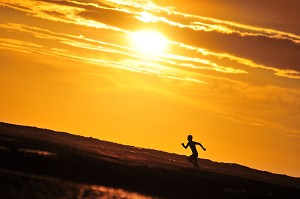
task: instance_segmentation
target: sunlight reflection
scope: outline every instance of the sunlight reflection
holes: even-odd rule
[[[100,193],[101,193],[101,198],[122,198],[126,199],[132,198],[147,199],[151,199],[156,197],[154,197],[142,195],[138,193],[126,191],[126,190],[118,188],[113,188],[109,187],[99,186],[93,185],[95,186],[91,186],[90,189],[96,192],[96,191]],[[87,187],[83,187],[81,188],[85,188]]]
[[[40,155],[47,156],[55,156],[58,154],[47,151],[32,149],[28,149],[22,148],[18,150],[25,153]]]

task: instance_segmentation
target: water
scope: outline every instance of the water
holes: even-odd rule
[[[55,198],[67,199],[71,198],[76,199],[99,199],[97,198],[106,199],[151,199],[156,197],[144,195],[136,192],[128,191],[124,189],[104,186],[100,185],[93,185],[85,184],[62,180],[57,178],[46,176],[29,173],[25,173],[20,171],[0,169],[0,181],[3,186],[0,186],[0,198],[14,198],[18,196],[17,198]]]

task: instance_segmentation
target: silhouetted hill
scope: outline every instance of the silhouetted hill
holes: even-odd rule
[[[3,194],[4,189],[14,190],[16,184],[23,184],[23,181],[30,181],[32,191],[39,193],[34,184],[42,183],[46,186],[55,186],[49,178],[64,180],[56,183],[61,183],[69,189],[69,193],[73,193],[86,187],[85,192],[91,194],[104,194],[96,191],[90,186],[81,184],[79,189],[77,183],[81,183],[113,187],[153,196],[168,198],[181,198],[185,196],[193,196],[199,192],[207,196],[223,198],[241,197],[246,198],[269,198],[280,198],[285,195],[289,198],[300,198],[300,179],[284,175],[274,174],[269,172],[256,170],[236,164],[215,162],[205,159],[201,159],[200,170],[193,170],[186,160],[186,156],[149,149],[140,148],[104,141],[98,139],[33,127],[9,124],[0,122],[0,151],[1,157],[0,180],[7,185],[2,187],[0,198],[10,196]],[[65,192],[61,190],[54,196],[64,196]],[[22,188],[23,192],[27,193],[28,187]],[[8,188],[6,181],[12,183]],[[48,189],[42,189],[48,194]]]

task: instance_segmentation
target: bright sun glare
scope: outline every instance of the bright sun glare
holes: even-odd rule
[[[151,30],[141,30],[143,31],[138,31],[132,34],[132,41],[135,48],[135,49],[144,54],[157,54],[164,51],[166,48],[167,44],[167,40],[162,34],[157,31]]]

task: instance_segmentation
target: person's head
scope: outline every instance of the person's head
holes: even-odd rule
[[[192,141],[193,137],[192,135],[188,135],[187,139],[188,141]]]

